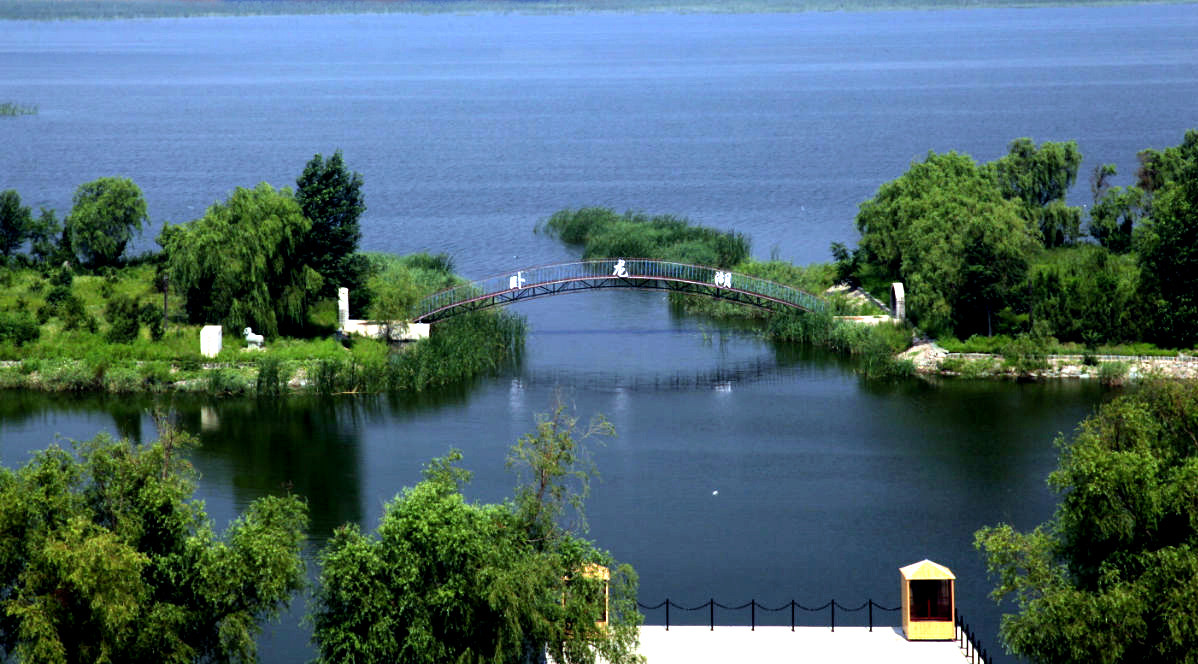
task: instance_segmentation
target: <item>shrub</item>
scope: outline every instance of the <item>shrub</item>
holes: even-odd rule
[[[1026,334],[1020,334],[1003,349],[1004,365],[1022,375],[1028,375],[1035,372],[1045,370],[1049,367],[1045,342]]]
[[[223,396],[241,395],[247,392],[249,387],[248,381],[234,370],[223,368],[217,368],[206,371],[204,383],[207,392],[212,395]]]
[[[142,381],[148,389],[157,390],[170,384],[171,380],[171,372],[169,363],[160,361],[149,361],[140,363],[137,369]]]
[[[83,362],[73,361],[67,361],[43,367],[39,374],[40,383],[45,390],[63,392],[76,392],[90,390],[95,386],[93,382],[95,375]]]
[[[16,346],[37,340],[40,335],[40,330],[36,322],[25,313],[16,313],[0,312],[0,342],[9,342]]]
[[[1102,384],[1111,386],[1123,384],[1128,376],[1130,367],[1130,363],[1126,362],[1102,362],[1099,367],[1099,379]]]
[[[107,340],[111,343],[128,344],[137,338],[140,327],[139,320],[139,314],[136,302],[131,298],[125,295],[117,295],[108,301],[106,309],[106,315],[111,325],[106,336]]]
[[[273,355],[265,355],[258,360],[258,369],[255,389],[257,396],[267,398],[274,398],[279,396],[281,392],[280,367],[281,361]]]
[[[123,366],[109,369],[104,376],[102,383],[106,391],[116,393],[127,393],[140,391],[145,388],[145,384],[138,370],[130,366]]]

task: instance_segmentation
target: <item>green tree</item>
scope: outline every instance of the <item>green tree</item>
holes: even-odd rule
[[[1165,181],[1153,192],[1150,216],[1142,225],[1138,244],[1146,317],[1150,339],[1161,345],[1188,348],[1198,344],[1198,132],[1189,131],[1182,147],[1187,148],[1173,178]]]
[[[35,262],[40,263],[50,262],[57,263],[70,259],[73,254],[70,250],[67,238],[54,210],[42,207],[38,218],[33,221],[30,227],[29,239],[31,244],[31,255]]]
[[[1029,661],[1055,664],[1161,662],[1198,663],[1198,489],[1198,386],[1190,382],[1151,383],[1133,394],[1115,399],[1082,423],[1072,441],[1058,440],[1061,453],[1059,468],[1050,475],[1049,483],[1062,497],[1053,519],[1026,533],[1005,524],[980,529],[974,539],[997,583],[993,598],[1013,600],[1017,612],[1003,616],[999,634],[1009,652]]]
[[[168,431],[159,442],[143,446],[102,436],[78,445],[75,454],[52,445],[19,470],[0,469],[0,645],[20,661],[41,663],[254,661],[259,624],[279,614],[305,580],[301,549],[307,520],[305,503],[293,496],[258,498],[218,539],[199,501],[193,499],[195,474],[183,454],[192,443],[187,437]]]
[[[238,187],[226,202],[212,205],[203,218],[184,224],[165,228],[159,240],[166,252],[171,285],[184,293],[186,312],[191,323],[220,323],[239,334],[245,326],[272,337],[282,329],[297,329],[306,323],[308,309],[322,282],[320,275],[298,259],[300,246],[311,225],[288,190],[275,190],[265,182],[251,190]]]
[[[1128,253],[1132,248],[1134,227],[1141,219],[1147,206],[1147,198],[1143,190],[1135,186],[1125,188],[1116,186],[1106,190],[1091,209],[1089,228],[1090,234],[1104,247],[1115,253]]]
[[[128,178],[114,177],[103,177],[79,186],[74,194],[72,210],[66,220],[65,230],[71,245],[88,267],[116,265],[135,229],[140,232],[144,223],[148,221],[145,201],[139,187]]]
[[[858,251],[863,267],[885,278],[906,282],[908,313],[928,333],[954,332],[962,337],[991,331],[993,315],[1017,302],[1018,288],[1026,273],[1029,258],[1039,245],[1037,229],[1020,214],[1018,205],[1006,199],[992,178],[967,155],[952,152],[945,154],[930,153],[923,162],[913,163],[907,172],[895,180],[885,183],[874,197],[862,204],[856,220],[861,235]]]
[[[561,663],[633,662],[640,615],[636,608],[636,575],[627,564],[615,567],[611,555],[556,525],[548,518],[570,491],[561,488],[564,477],[573,476],[580,451],[561,417],[558,430],[539,429],[514,449],[516,463],[532,462],[543,481],[544,511],[529,512],[531,504],[522,498],[516,504],[482,505],[468,502],[460,493],[470,474],[456,466],[460,453],[433,462],[425,472],[425,480],[389,502],[375,534],[365,534],[353,524],[338,529],[319,557],[321,570],[313,614],[314,635],[321,661],[511,663],[535,661],[545,652]],[[596,627],[603,582],[580,572],[590,563],[612,569],[607,628]]]
[[[325,294],[334,295],[337,287],[348,287],[353,293],[364,284],[366,264],[360,259],[355,259],[354,255],[361,237],[359,218],[366,209],[361,191],[362,177],[360,173],[349,171],[345,166],[341,151],[337,150],[327,161],[317,153],[306,165],[296,184],[295,196],[305,217],[312,223],[300,249],[299,260],[309,265],[324,278]]]
[[[33,223],[31,209],[27,206],[22,206],[19,194],[14,190],[7,190],[0,193],[0,255],[7,259],[17,251],[28,237]]]
[[[1136,173],[1137,185],[1147,193],[1151,195],[1168,185],[1181,179],[1189,164],[1198,159],[1198,130],[1191,129],[1187,131],[1180,145],[1167,148],[1163,150],[1146,149],[1137,154],[1140,166]]]
[[[987,165],[1006,197],[1021,202],[1025,215],[1039,227],[1045,247],[1054,247],[1074,243],[1080,234],[1080,209],[1064,205],[1067,190],[1075,183],[1082,156],[1075,142],[1044,142],[1037,148],[1031,138],[1024,137],[1011,142],[1007,155]]]

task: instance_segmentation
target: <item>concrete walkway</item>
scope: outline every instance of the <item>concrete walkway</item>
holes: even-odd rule
[[[758,627],[754,632],[748,627],[717,627],[713,632],[706,626],[672,626],[668,632],[663,626],[643,626],[640,635],[640,653],[646,657],[648,664],[725,664],[736,662],[751,664],[861,664],[874,662],[892,664],[965,664],[969,661],[954,642],[908,642],[902,635],[900,629],[892,627],[875,627],[871,633],[864,627],[837,627],[835,633],[825,627],[796,627],[793,633],[789,627]]]

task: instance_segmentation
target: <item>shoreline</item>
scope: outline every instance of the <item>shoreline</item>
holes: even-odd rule
[[[1043,366],[1035,368],[1018,368],[1010,365],[1001,354],[977,353],[951,353],[932,342],[917,345],[897,355],[896,359],[911,361],[918,375],[973,379],[990,379],[1042,380],[1065,379],[1099,380],[1111,384],[1123,384],[1130,381],[1157,378],[1173,380],[1198,380],[1198,356],[1180,354],[1176,356],[1053,354],[1043,356]]]

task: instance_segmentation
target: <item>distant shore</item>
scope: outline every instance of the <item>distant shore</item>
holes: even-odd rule
[[[594,13],[702,13],[725,14],[767,13],[910,11],[1015,8],[1084,7],[1150,4],[1190,4],[1185,2],[1149,2],[1141,0],[1070,1],[1066,0],[708,0],[346,0],[10,0],[0,4],[0,20],[86,20],[228,16],[349,14],[475,14],[498,13],[550,14]]]

